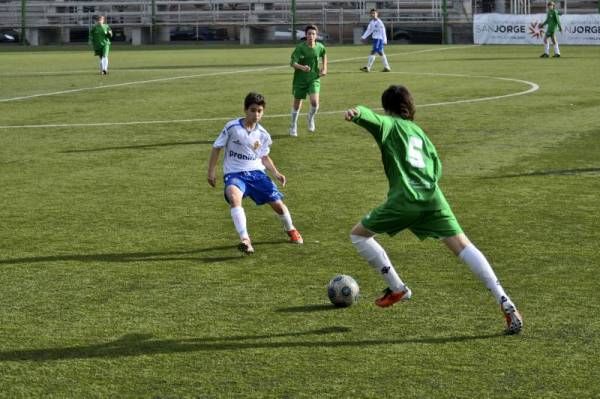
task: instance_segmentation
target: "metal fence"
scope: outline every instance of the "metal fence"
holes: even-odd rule
[[[290,1],[283,0],[261,1],[239,1],[235,2],[214,0],[172,1],[130,0],[116,1],[36,1],[28,0],[24,11],[21,6],[21,1],[0,1],[0,27],[19,27],[23,23],[29,28],[75,27],[88,26],[95,15],[101,14],[107,16],[108,23],[114,26],[138,26],[165,25],[170,26],[193,25],[283,25],[291,23],[292,15]],[[296,0],[295,22],[300,23],[317,23],[323,26],[331,24],[342,25],[368,22],[368,7],[376,2],[357,1],[353,2],[337,2]],[[386,8],[380,8],[380,18],[388,23],[409,21],[414,23],[439,21],[442,17],[441,0],[404,0],[400,1],[378,2]],[[457,19],[469,17],[458,13],[449,13],[451,17]],[[449,10],[453,9],[453,0],[447,0]]]

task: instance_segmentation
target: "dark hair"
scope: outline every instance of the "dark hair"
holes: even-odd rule
[[[369,11],[372,12],[378,12],[377,9],[373,8]]]
[[[253,104],[259,105],[265,107],[266,107],[266,102],[264,96],[258,93],[253,92],[249,92],[245,98],[244,103],[244,109],[246,110]]]
[[[404,119],[412,121],[414,118],[415,108],[412,96],[408,89],[401,85],[390,85],[383,93],[381,99],[384,110],[390,114],[393,114],[399,116]]]
[[[318,29],[316,25],[310,24],[306,26],[304,30],[305,35],[307,34],[308,30],[316,30],[314,31],[318,32]]]

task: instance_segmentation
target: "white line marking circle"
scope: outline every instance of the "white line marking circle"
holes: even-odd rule
[[[525,95],[535,92],[539,89],[539,85],[533,82],[518,79],[480,75],[436,73],[400,72],[390,72],[398,74],[454,77],[467,78],[475,78],[506,81],[520,83],[530,87],[526,90],[502,95],[481,97],[469,99],[425,104],[417,105],[417,108],[438,106],[442,106],[489,101],[518,96]],[[12,125],[0,126],[0,129],[44,128],[90,127],[120,126],[129,125],[143,125],[158,124],[181,123],[191,123],[217,121],[226,121],[232,118],[228,117],[197,118],[191,119],[158,120],[117,122],[80,123],[62,124],[24,125]],[[289,117],[289,114],[275,114],[265,116],[265,119],[276,118]],[[320,115],[341,114],[344,110],[318,112]]]

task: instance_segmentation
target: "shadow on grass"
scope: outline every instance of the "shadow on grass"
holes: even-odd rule
[[[591,168],[584,168],[566,169],[552,170],[540,171],[536,171],[525,173],[503,175],[493,176],[489,176],[483,178],[487,179],[494,179],[511,178],[524,177],[547,176],[561,176],[576,175],[590,173],[600,173],[600,167],[593,167]]]
[[[494,334],[470,336],[457,336],[426,338],[412,338],[353,340],[309,340],[294,340],[282,342],[271,342],[277,338],[291,338],[317,336],[330,336],[352,332],[350,328],[339,326],[301,332],[264,335],[251,335],[224,337],[209,337],[201,338],[156,340],[149,334],[132,334],[126,335],[115,341],[106,343],[71,347],[4,351],[0,352],[0,362],[11,361],[34,361],[38,362],[60,360],[100,358],[116,358],[136,356],[162,354],[213,351],[232,351],[262,349],[299,348],[312,348],[321,347],[325,348],[352,347],[362,348],[372,346],[423,344],[439,344],[456,343],[497,338],[504,334]]]
[[[108,151],[131,150],[147,149],[167,147],[181,146],[188,145],[212,145],[214,142],[214,140],[210,141],[205,140],[201,141],[190,141],[172,142],[148,144],[133,145],[121,146],[105,147],[84,149],[74,149],[61,151],[57,152],[63,154],[78,153],[101,152]],[[284,139],[288,139],[292,136],[288,135],[272,135],[271,138]]]
[[[198,249],[175,251],[128,252],[122,253],[78,254],[71,254],[27,257],[8,259],[0,259],[0,265],[23,264],[31,263],[72,261],[83,262],[112,262],[116,263],[131,262],[182,261],[180,260],[199,261],[205,263],[221,262],[231,260],[243,259],[246,255],[239,253],[236,245],[221,246]],[[277,241],[258,241],[252,243],[255,248],[270,245],[290,244],[285,240]],[[226,256],[204,256],[205,253],[213,251],[225,251],[230,250],[235,251],[236,255]]]
[[[310,305],[306,305],[293,307],[282,308],[276,309],[276,312],[291,313],[298,313],[313,312],[326,311],[337,310],[340,308],[337,308],[331,304],[314,304]]]
[[[187,141],[185,142],[174,142],[160,143],[150,144],[136,145],[122,146],[106,147],[86,149],[77,149],[61,151],[58,153],[75,153],[98,152],[106,151],[125,150],[132,150],[152,148],[166,147],[188,145],[212,145],[214,141]]]

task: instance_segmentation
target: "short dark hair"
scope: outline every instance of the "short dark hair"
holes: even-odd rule
[[[266,107],[266,102],[264,96],[258,93],[253,92],[249,92],[245,98],[244,103],[244,109],[247,110],[250,106],[254,104]]]
[[[314,31],[318,32],[318,29],[316,25],[310,24],[306,26],[304,30],[305,35],[307,34],[308,30],[316,30]]]
[[[369,11],[372,12],[378,12],[377,9],[373,8]]]
[[[393,114],[399,116],[403,119],[410,120],[414,120],[415,110],[414,102],[411,94],[407,88],[401,85],[390,85],[383,93],[381,99],[384,110],[390,114]]]

